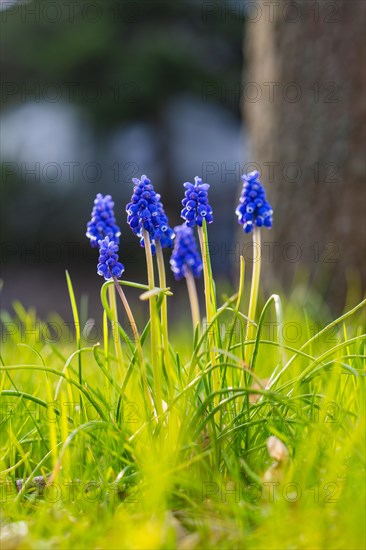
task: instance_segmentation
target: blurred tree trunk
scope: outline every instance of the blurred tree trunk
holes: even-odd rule
[[[243,113],[250,144],[249,158],[260,167],[263,182],[268,190],[268,197],[274,206],[274,226],[271,232],[263,231],[264,283],[274,289],[274,280],[281,286],[288,284],[299,269],[310,276],[311,282],[336,309],[344,306],[348,278],[361,280],[365,288],[366,273],[365,258],[365,96],[365,1],[353,1],[311,2],[300,0],[296,2],[258,2],[260,18],[253,15],[246,26],[244,53],[246,59],[243,89]]]

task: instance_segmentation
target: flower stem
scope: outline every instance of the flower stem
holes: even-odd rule
[[[160,367],[158,363],[158,341],[159,337],[158,332],[157,318],[156,301],[156,296],[150,296],[149,300],[150,314],[151,351],[154,380],[155,398],[155,404],[158,415],[162,414],[163,410],[162,401],[162,391]],[[154,269],[149,232],[144,229],[143,231],[148,278],[148,282],[149,290],[153,290],[155,286]]]
[[[118,326],[118,319],[115,289],[111,284],[108,288],[108,294],[112,317],[111,325],[113,338],[117,360],[120,367],[122,369],[124,364],[123,359],[122,349],[119,335]]]
[[[244,291],[245,273],[245,261],[243,256],[241,254],[240,259],[240,275],[238,293],[236,303],[234,309],[234,313],[232,322],[231,326],[229,330],[229,335],[226,350],[228,354],[231,350],[231,344],[238,320],[240,329],[240,340],[242,344],[242,358],[244,361],[244,350],[242,330],[240,321],[239,322],[239,314]],[[236,372],[235,373],[235,382],[238,388],[241,381],[241,374]]]
[[[212,290],[212,282],[211,268],[207,236],[206,225],[204,228],[198,226],[198,232],[201,250],[203,267],[205,292],[206,314],[208,328],[211,325],[214,314],[213,307],[214,298]],[[215,334],[216,336],[215,326],[212,325],[208,330],[207,338],[208,348],[210,350],[211,366],[214,367],[215,363],[215,354],[213,350],[215,343]],[[217,369],[213,369],[212,374],[212,388],[214,392],[218,390],[219,386],[219,375]],[[214,403],[215,407],[217,404],[218,396],[215,396]],[[207,223],[204,220],[203,224]]]
[[[115,287],[121,299],[122,303],[124,307],[131,326],[138,355],[140,364],[142,384],[147,398],[146,407],[150,402],[150,397],[148,387],[147,378],[142,349],[140,337],[134,317],[124,292],[118,281],[117,277],[114,276],[113,279]]]
[[[195,282],[194,277],[191,270],[187,268],[185,275],[187,286],[192,316],[193,329],[195,333],[196,328],[200,326],[200,312],[196,286]]]
[[[109,342],[108,325],[108,321],[107,314],[105,310],[103,310],[103,332],[104,346],[104,350],[105,362],[106,360],[108,367],[108,371],[109,369]]]
[[[213,318],[216,313],[216,299],[209,252],[207,229],[206,221],[203,219],[203,227],[197,226],[201,250],[204,278],[206,309],[206,315],[208,328],[207,339],[207,344],[209,351],[211,362],[211,366],[215,368],[215,354],[213,350],[216,340],[216,323],[211,325]],[[214,459],[217,465],[220,463],[220,451],[217,440],[216,431],[216,421],[217,413],[211,418],[211,437]],[[212,370],[212,392],[215,393],[213,399],[213,409],[219,405],[220,395],[216,393],[220,387],[220,376],[219,367]]]
[[[255,227],[253,233],[253,255],[259,254],[258,258],[254,256],[252,276],[251,290],[250,294],[248,315],[246,335],[245,341],[247,342],[255,338],[256,330],[255,320],[260,278],[261,266],[261,235],[260,228]],[[251,356],[252,352],[247,345],[247,360],[250,365],[251,363]]]
[[[168,377],[168,383],[170,384],[171,381],[168,375],[172,375],[172,368],[170,359],[169,348],[168,325],[167,300],[167,297],[164,293],[161,306],[161,322],[162,330],[163,350],[165,367],[167,371]],[[159,284],[160,288],[166,288],[166,277],[163,253],[162,248],[160,242],[156,242],[156,254],[158,267],[159,279]]]

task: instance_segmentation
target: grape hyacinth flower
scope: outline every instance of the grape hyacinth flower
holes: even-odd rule
[[[243,225],[243,229],[245,233],[253,232],[253,246],[259,254],[257,258],[253,263],[251,291],[249,301],[248,320],[246,332],[246,342],[255,339],[257,327],[255,323],[261,266],[261,227],[271,228],[273,211],[271,206],[266,199],[265,189],[259,180],[259,171],[254,171],[242,176],[244,182],[239,204],[236,210],[239,223]],[[251,364],[253,356],[253,350],[252,346],[246,345],[246,351],[247,361]],[[244,375],[242,372],[241,383],[244,383]]]
[[[189,297],[194,331],[200,324],[200,312],[196,286],[194,277],[199,277],[202,272],[203,266],[202,262],[192,228],[188,227],[183,224],[174,228],[176,235],[176,239],[172,255],[170,260],[170,264],[176,280],[186,279],[187,288]]]
[[[157,204],[156,194],[153,186],[147,176],[143,175],[140,180],[136,178],[132,180],[135,185],[131,199],[131,202],[127,204],[126,209],[128,216],[127,221],[134,234],[141,237],[144,229],[148,232],[151,238],[153,238],[154,232],[154,227],[153,218],[157,216]]]
[[[159,273],[159,283],[161,288],[166,288],[164,260],[161,248],[172,246],[174,234],[173,230],[169,227],[167,217],[160,199],[160,195],[156,194],[150,180],[146,175],[142,175],[141,179],[133,178],[134,186],[131,202],[126,205],[127,221],[134,234],[140,238],[140,245],[145,248],[149,288],[151,292],[155,287],[155,279],[152,255],[156,253]],[[151,354],[156,395],[156,409],[158,414],[162,414],[162,397],[161,368],[158,363],[159,359],[158,349],[160,344],[160,339],[156,305],[156,296],[152,295],[149,299],[150,313]],[[166,368],[170,364],[168,333],[167,310],[166,296],[163,296],[161,307],[161,324],[165,362]]]
[[[202,262],[194,235],[193,230],[185,225],[175,226],[174,230],[176,235],[176,239],[172,255],[170,260],[170,264],[176,280],[182,280],[186,275],[189,270],[196,278],[200,276],[202,272]]]
[[[114,214],[114,203],[110,195],[103,196],[102,194],[98,193],[94,201],[94,206],[91,215],[91,220],[88,222],[86,235],[90,240],[91,247],[97,247],[100,239],[102,241],[106,236],[116,244],[119,245],[119,237],[121,233],[120,229],[116,223],[116,220]]]
[[[213,284],[212,283],[211,266],[208,242],[207,228],[207,224],[212,223],[213,219],[212,209],[208,201],[208,190],[211,186],[206,183],[202,183],[202,179],[197,176],[194,179],[194,184],[187,182],[183,184],[186,190],[184,199],[182,201],[183,208],[181,212],[181,216],[185,221],[185,225],[190,228],[197,226],[197,230],[200,244],[204,279],[207,324],[212,325],[216,309],[216,298]],[[208,335],[208,347],[211,358],[211,366],[214,367],[215,363],[215,354],[213,350],[215,346],[217,334],[216,328],[213,324],[212,329],[212,336]],[[216,391],[218,387],[218,371],[214,370],[212,375],[213,381],[213,391]],[[216,395],[214,401],[218,401]]]
[[[109,237],[105,237],[104,239],[98,241],[99,249],[99,262],[97,266],[97,273],[105,278],[105,280],[109,280],[115,277],[118,278],[121,276],[124,271],[124,265],[118,261],[118,244],[115,243],[115,241],[109,239]]]
[[[201,257],[198,251],[196,240],[193,233],[193,229],[184,225],[179,225],[174,228],[176,236],[173,252],[170,259],[170,266],[174,274],[175,279],[179,281],[185,277],[187,286],[192,316],[193,328],[194,332],[200,324],[200,312],[196,286],[194,278],[201,275],[203,267]]]
[[[260,227],[265,226],[263,227],[272,228],[272,217],[273,211],[271,205],[267,202],[265,190],[259,180],[259,171],[254,171],[250,173],[242,176],[243,182],[244,182],[239,204],[236,210],[236,213],[238,217],[238,222],[243,225],[243,229],[245,233],[249,233],[253,230],[255,226]]]
[[[202,179],[197,176],[194,179],[195,183],[194,184],[187,182],[183,184],[186,189],[185,197],[182,201],[183,208],[181,212],[181,216],[185,221],[187,226],[192,228],[196,225],[202,228],[203,219],[205,219],[207,223],[213,222],[212,209],[208,202],[208,194],[207,192],[210,186],[206,183],[202,183]]]
[[[111,196],[98,193],[94,201],[94,206],[91,215],[91,219],[87,224],[87,229],[86,236],[90,239],[90,243],[93,248],[99,247],[99,261],[97,269],[97,273],[105,278],[107,281],[113,278],[116,286],[116,277],[119,277],[124,270],[123,266],[118,261],[118,257],[117,253],[121,232],[116,222],[114,214],[114,203]],[[115,292],[115,286],[108,286],[108,292],[112,317],[112,330],[116,354],[119,364],[123,365],[123,357],[120,339],[118,332],[118,317]]]
[[[127,204],[126,209],[128,215],[127,221],[134,234],[140,237],[140,246],[145,247],[144,230],[148,232],[150,240],[152,254],[155,254],[156,249],[155,245],[158,240],[162,248],[169,247],[173,245],[174,232],[169,226],[167,217],[160,199],[160,195],[156,193],[150,180],[146,175],[142,175],[140,180],[133,177],[134,188],[131,202]]]

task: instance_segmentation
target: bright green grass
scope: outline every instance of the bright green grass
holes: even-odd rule
[[[109,324],[105,318],[99,346],[93,346],[85,337],[85,331],[70,340],[68,329],[56,343],[45,342],[46,330],[33,311],[25,311],[20,304],[14,304],[15,314],[3,314],[4,323],[18,323],[20,330],[9,324],[3,347],[1,374],[1,480],[2,522],[27,522],[28,536],[18,539],[19,548],[271,548],[275,549],[320,548],[365,548],[365,349],[364,302],[315,335],[314,328],[319,321],[294,303],[283,304],[273,296],[262,309],[256,339],[244,345],[246,321],[238,296],[222,300],[213,323],[200,338],[196,332],[194,346],[187,316],[182,326],[170,327],[171,367],[161,381],[166,409],[157,421],[141,387],[141,369],[133,341],[121,330],[123,363],[117,361]],[[287,445],[290,455],[288,462],[273,468],[266,446],[269,435],[275,435]],[[148,325],[140,332],[150,394],[154,395]],[[42,495],[31,486],[33,476],[52,476]],[[248,370],[242,358],[254,352],[254,371]],[[15,488],[15,480],[29,479],[19,494]],[[213,393],[212,356],[219,386]],[[206,334],[218,324],[221,330],[214,338]],[[266,390],[260,380],[272,377],[273,384]],[[144,291],[123,286],[127,295]],[[106,285],[104,289],[104,304],[108,310]],[[52,321],[62,323],[55,315]],[[75,317],[77,297],[73,305]]]

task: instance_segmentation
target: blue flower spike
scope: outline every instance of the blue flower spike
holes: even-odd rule
[[[212,209],[208,201],[208,190],[210,186],[206,183],[202,183],[202,179],[197,176],[194,180],[194,184],[187,182],[183,184],[186,189],[185,197],[182,201],[183,208],[181,212],[181,216],[185,221],[188,227],[192,228],[196,225],[202,228],[203,219],[205,219],[207,223],[212,223],[213,220]]]
[[[99,262],[97,266],[97,273],[105,278],[105,280],[109,280],[114,277],[119,278],[125,270],[123,264],[118,261],[118,244],[114,241],[109,239],[109,237],[105,237],[104,239],[98,241],[99,251]]]
[[[132,180],[135,185],[130,203],[127,204],[126,209],[128,216],[127,221],[131,229],[136,236],[141,236],[144,229],[148,231],[152,238],[154,234],[154,227],[153,218],[157,216],[156,194],[150,181],[147,177],[143,175],[140,180],[136,178]]]
[[[254,171],[242,176],[243,186],[239,204],[236,210],[236,213],[238,217],[238,222],[243,225],[243,229],[246,234],[252,232],[255,226],[270,228],[272,227],[272,218],[273,212],[272,207],[266,199],[265,189],[259,180],[259,171]]]
[[[173,247],[174,232],[170,227],[159,194],[156,193],[150,180],[146,175],[142,175],[141,180],[133,177],[134,188],[131,202],[127,204],[126,209],[128,215],[127,222],[135,235],[140,236],[140,246],[145,247],[143,233],[145,229],[149,234],[152,253],[155,254],[155,243],[160,240],[161,248]]]
[[[119,237],[121,233],[120,229],[116,223],[114,212],[114,203],[110,195],[103,196],[102,194],[98,193],[94,201],[94,206],[91,215],[91,220],[88,222],[86,235],[90,240],[91,246],[96,248],[100,240],[102,240],[106,237],[118,244],[119,244]]]
[[[202,262],[194,235],[193,230],[189,227],[183,224],[174,228],[176,239],[170,261],[171,268],[174,274],[175,280],[182,280],[187,274],[189,269],[195,278],[199,277],[202,272]]]

